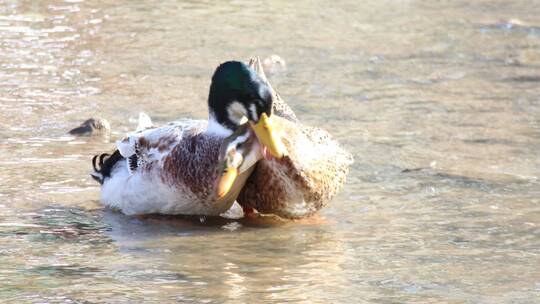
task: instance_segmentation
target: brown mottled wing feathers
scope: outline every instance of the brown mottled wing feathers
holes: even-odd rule
[[[184,135],[181,144],[177,145],[165,159],[163,165],[164,173],[163,178],[166,183],[180,187],[186,187],[194,194],[199,197],[209,197],[213,188],[213,181],[217,178],[216,165],[218,162],[220,142],[219,138],[208,135],[204,133],[197,134],[190,134]]]

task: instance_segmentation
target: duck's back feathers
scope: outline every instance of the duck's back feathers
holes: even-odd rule
[[[217,215],[227,210],[233,202],[237,192],[217,202],[213,196],[213,183],[217,176],[216,166],[218,162],[220,145],[222,138],[206,132],[206,121],[180,120],[159,128],[147,129],[133,133],[117,143],[118,150],[110,157],[105,159],[102,166],[98,170],[102,177],[102,200],[105,205],[118,209],[127,214],[146,214],[151,213]]]
[[[194,120],[181,120],[170,123],[164,127],[154,128],[141,127],[139,131],[134,132],[116,143],[119,153],[126,159],[130,175],[150,169],[152,165],[164,163],[166,157],[170,155],[174,148],[181,143],[186,144],[193,135],[204,132],[205,128],[205,122]]]

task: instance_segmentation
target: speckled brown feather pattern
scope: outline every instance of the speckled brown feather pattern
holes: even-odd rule
[[[200,133],[196,134],[185,134],[181,144],[176,146],[164,160],[163,166],[164,172],[162,175],[163,180],[170,185],[176,187],[187,187],[191,193],[200,198],[208,198],[212,195],[213,185],[217,177],[216,167],[218,163],[219,151],[220,145],[222,140],[218,137],[208,136],[208,134]],[[201,200],[201,203],[211,202],[209,200]]]
[[[274,99],[273,108],[274,114],[275,114],[290,121],[298,123],[299,121],[296,116],[296,115],[290,107],[283,101],[281,97],[278,93],[274,91]]]
[[[152,140],[151,138],[139,137],[137,147],[139,151],[138,156],[144,160],[144,165],[139,170],[142,172],[151,172],[154,170],[160,171],[159,176],[165,184],[182,191],[190,193],[193,200],[203,204],[208,204],[212,203],[213,184],[217,177],[217,173],[216,168],[218,164],[219,153],[223,138],[206,133],[204,127],[192,125],[192,127],[182,128],[182,134],[180,142],[176,133],[165,134],[159,137],[159,140]],[[147,157],[151,151],[166,152],[163,158]],[[152,162],[147,160],[151,158]]]
[[[313,128],[294,123],[276,116],[272,119],[284,135],[283,139],[288,151],[289,155],[280,160],[272,159],[259,161],[256,168],[246,183],[237,200],[242,206],[254,208],[260,212],[274,214],[287,218],[298,218],[311,215],[319,210],[329,202],[342,187],[345,182],[352,160],[352,156],[340,147],[336,141],[325,131],[317,128]],[[302,153],[307,151],[308,155]]]

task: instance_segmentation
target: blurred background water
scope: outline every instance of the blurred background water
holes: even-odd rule
[[[271,1],[256,3],[249,1],[28,1],[0,1],[0,303],[199,302],[203,303],[282,302],[315,303],[540,303],[540,1]],[[279,54],[287,63],[287,69],[270,73],[270,81],[306,124],[320,126],[332,132],[356,158],[346,188],[315,220],[296,223],[255,223],[226,220],[200,223],[173,218],[138,219],[101,209],[98,185],[89,178],[91,155],[114,148],[103,138],[71,138],[65,132],[89,117],[102,116],[112,121],[112,141],[133,128],[139,111],[146,111],[158,124],[186,116],[206,119],[206,100],[211,73],[221,61]]]

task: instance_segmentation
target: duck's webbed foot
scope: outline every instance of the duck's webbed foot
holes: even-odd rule
[[[243,211],[244,215],[244,218],[254,218],[258,217],[258,212],[256,212],[256,210],[250,207],[244,206],[242,206]]]

